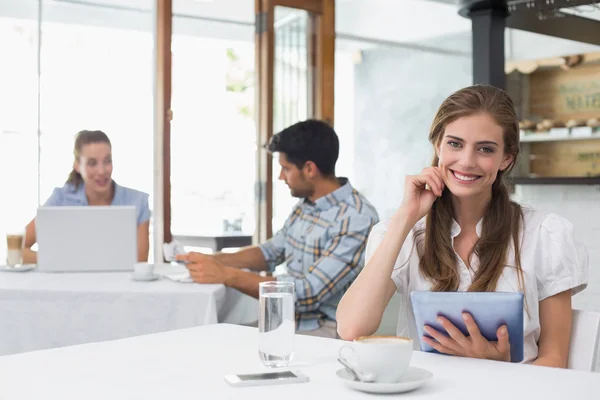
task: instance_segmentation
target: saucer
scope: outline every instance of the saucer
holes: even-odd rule
[[[410,366],[399,382],[393,383],[361,382],[354,379],[350,372],[344,368],[337,370],[336,375],[349,387],[356,390],[369,393],[400,393],[414,390],[420,387],[433,377],[432,373],[426,370]]]
[[[35,269],[37,265],[35,264],[22,264],[17,267],[12,267],[5,265],[1,265],[0,267],[0,271],[13,272],[22,272],[29,271]]]
[[[155,274],[155,273],[147,275],[136,275],[135,273],[131,275],[131,279],[135,281],[153,281],[158,279],[159,277],[159,275]]]

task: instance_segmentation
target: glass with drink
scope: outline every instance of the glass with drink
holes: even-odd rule
[[[6,235],[7,246],[6,261],[8,267],[17,267],[23,264],[23,251],[25,240],[25,236],[23,232],[11,232]]]
[[[275,281],[259,283],[259,354],[263,364],[269,367],[285,367],[291,362],[294,350],[295,322],[295,288],[293,282],[282,282]]]

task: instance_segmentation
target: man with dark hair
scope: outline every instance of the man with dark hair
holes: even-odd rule
[[[259,282],[281,280],[294,282],[296,290],[296,327],[298,333],[336,338],[336,313],[337,305],[345,291],[358,275],[364,263],[364,254],[368,235],[371,229],[378,221],[378,215],[373,206],[351,186],[347,179],[335,177],[335,166],[339,152],[339,142],[336,132],[324,122],[316,120],[307,120],[293,125],[274,135],[266,147],[270,151],[278,154],[281,167],[279,179],[285,181],[294,197],[301,198],[281,230],[272,238],[264,244],[248,247],[232,254],[219,253],[211,256],[195,253],[180,255],[178,259],[188,261],[187,266],[194,281],[202,283],[221,283],[258,298]],[[278,276],[263,276],[241,269],[274,272],[276,266],[286,262],[286,273]]]

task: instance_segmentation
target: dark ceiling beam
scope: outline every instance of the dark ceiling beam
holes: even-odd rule
[[[459,5],[460,9],[459,14],[472,20],[472,40],[473,84],[489,84],[501,89],[505,89],[506,79],[504,68],[505,62],[505,51],[504,38],[505,24],[508,13],[508,9],[504,0],[461,0]]]
[[[554,0],[550,1],[542,0],[509,0],[505,1],[511,9],[518,11],[524,10],[527,11],[531,10],[531,8],[528,4],[534,3],[536,10],[541,11],[553,9],[553,10],[557,10],[561,8],[567,8],[581,6],[591,5],[597,2],[597,0]]]
[[[553,0],[549,2],[545,0],[538,0],[532,3],[535,5],[531,7],[532,2],[499,0],[457,0],[460,15],[467,17],[480,10],[499,9],[503,6],[508,8],[509,15],[506,21],[506,27],[559,38],[595,45],[600,45],[600,21],[560,12],[560,8],[570,8],[576,6],[583,6],[596,3],[598,0]]]
[[[542,20],[539,19],[537,13],[520,11],[511,13],[506,22],[506,27],[570,40],[595,45],[600,45],[600,21],[590,19],[566,14],[561,17],[553,17]]]

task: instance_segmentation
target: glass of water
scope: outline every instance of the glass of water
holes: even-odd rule
[[[295,322],[295,288],[293,282],[284,282],[273,281],[259,283],[259,354],[263,364],[269,367],[285,367],[291,362],[294,350]]]

